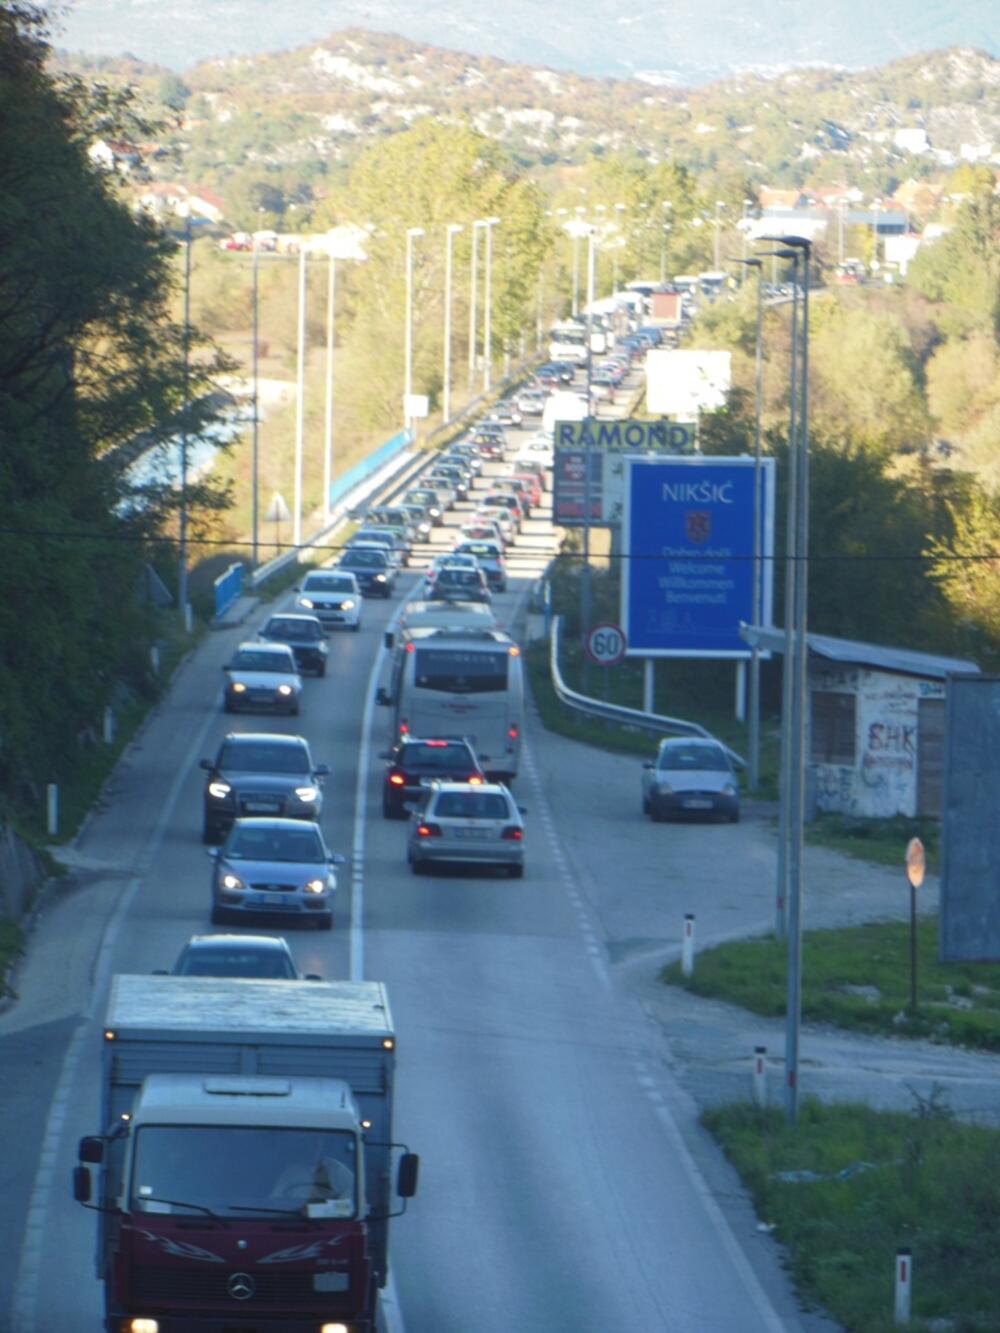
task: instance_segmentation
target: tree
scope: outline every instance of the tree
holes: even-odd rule
[[[157,94],[160,102],[174,112],[179,113],[184,110],[191,96],[191,90],[179,76],[173,73],[167,73],[160,78],[157,88]]]
[[[949,304],[955,308],[955,325],[960,330],[979,329],[995,334],[1000,333],[1000,197],[993,192],[991,175],[989,186],[980,185],[958,212],[952,229],[932,243],[920,248],[908,270],[907,281],[931,301]]]

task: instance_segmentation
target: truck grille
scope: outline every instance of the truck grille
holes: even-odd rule
[[[283,1303],[311,1304],[316,1300],[311,1271],[289,1272],[268,1272],[257,1268],[250,1273],[255,1287],[253,1295],[245,1301],[234,1300],[226,1285],[234,1271],[214,1264],[211,1271],[200,1269],[162,1268],[145,1266],[137,1267],[132,1272],[131,1302],[136,1306],[172,1307],[182,1303],[219,1303],[231,1310]],[[323,1293],[323,1300],[328,1303],[331,1298],[330,1293]]]

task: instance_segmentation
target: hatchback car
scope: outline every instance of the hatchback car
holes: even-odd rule
[[[540,417],[548,400],[548,392],[542,388],[526,388],[519,393],[516,402],[523,417]]]
[[[415,541],[425,542],[429,540],[433,526],[433,521],[426,507],[422,505],[408,503],[400,506],[408,516],[408,521],[415,534]]]
[[[435,556],[424,577],[423,585],[419,590],[419,595],[423,598],[433,598],[435,594],[434,589],[437,578],[441,570],[445,567],[460,567],[475,570],[481,568],[474,554],[448,552]]]
[[[344,858],[329,851],[317,823],[277,818],[249,818],[236,821],[221,847],[209,853],[214,862],[211,879],[212,921],[218,925],[239,915],[273,914],[294,915],[308,920],[321,930],[333,927],[333,899],[337,884],[334,866],[344,863]]]
[[[335,569],[352,573],[356,578],[363,596],[373,595],[387,598],[392,594],[395,584],[397,570],[392,558],[384,549],[374,545],[359,545],[346,547],[336,564]]]
[[[434,491],[440,503],[446,511],[452,509],[460,498],[457,487],[453,482],[442,476],[435,469],[422,476],[421,480],[425,483],[426,487]]]
[[[433,526],[439,526],[443,521],[445,507],[433,489],[424,487],[414,487],[407,492],[404,498],[405,503],[420,505],[424,508]]]
[[[471,483],[469,474],[457,466],[442,462],[435,465],[427,475],[426,479],[429,484],[437,488],[439,480],[443,485],[450,487],[459,500],[467,499]]]
[[[518,498],[512,493],[508,491],[492,491],[481,499],[479,503],[479,512],[488,512],[498,509],[505,510],[514,525],[515,531],[519,530],[525,516],[522,506]]]
[[[448,457],[453,457],[463,466],[469,469],[475,476],[482,472],[484,464],[482,456],[470,439],[457,441],[450,446]]]
[[[307,614],[285,613],[271,616],[259,633],[261,641],[283,643],[292,649],[296,665],[300,672],[310,672],[322,678],[326,673],[329,649],[322,624],[315,615]]]
[[[490,422],[496,422],[504,426],[519,427],[522,423],[522,413],[518,405],[514,402],[502,402],[490,411],[486,420]]]
[[[343,626],[356,632],[360,627],[361,617],[362,595],[358,581],[354,574],[345,570],[316,570],[307,573],[301,585],[296,588],[296,606],[304,610],[311,611],[325,627]]]
[[[286,940],[282,936],[248,934],[242,935],[217,933],[193,936],[181,951],[171,971],[170,975],[288,980],[320,980],[316,974],[302,974],[297,967]]]
[[[471,745],[466,739],[444,738],[425,739],[406,737],[381,755],[387,764],[383,786],[382,809],[386,819],[406,819],[409,805],[420,798],[427,781],[437,779],[480,785],[487,781]]]
[[[502,459],[505,453],[506,443],[506,438],[504,434],[477,428],[472,437],[472,441],[483,457],[490,459]]]
[[[273,711],[296,715],[299,711],[302,683],[291,648],[282,643],[245,642],[239,646],[222,669],[226,674],[223,702],[224,711]]]
[[[413,873],[420,874],[433,865],[444,862],[494,864],[505,868],[513,878],[524,874],[524,830],[520,811],[506,786],[499,784],[468,785],[449,782],[435,782],[426,790],[417,809],[411,814],[407,842],[407,859]]]
[[[491,604],[492,596],[484,571],[477,566],[473,568],[452,564],[444,564],[435,577],[433,587],[433,597],[438,600],[453,598],[464,601]]]
[[[503,554],[502,544],[499,540],[477,539],[468,539],[457,544],[454,550],[454,555],[469,555],[474,556],[486,577],[488,584],[493,591],[504,592],[507,586],[507,574]]]
[[[231,733],[225,736],[214,759],[202,759],[200,766],[207,774],[203,795],[203,842],[218,842],[235,820],[243,816],[270,815],[312,820],[320,818],[323,802],[322,781],[330,772],[327,764],[314,764],[307,741],[303,737],[268,733]]]
[[[642,777],[642,810],[655,822],[676,814],[720,815],[736,823],[740,816],[738,780],[727,752],[718,742],[707,738],[668,738],[661,742],[655,760],[644,763]]]

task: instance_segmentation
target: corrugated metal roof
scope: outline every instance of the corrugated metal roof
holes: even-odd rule
[[[862,665],[902,674],[942,679],[951,674],[980,675],[980,668],[973,662],[914,650],[891,647],[812,633],[807,634],[809,653],[827,660],[848,664]],[[744,638],[756,634],[760,647],[780,654],[784,647],[784,630],[780,628],[741,626],[741,634]]]

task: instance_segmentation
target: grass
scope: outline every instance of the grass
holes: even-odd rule
[[[910,922],[882,922],[847,928],[804,932],[802,944],[802,1016],[804,1021],[829,1024],[863,1033],[927,1039],[972,1049],[1000,1052],[1000,965],[969,963],[943,963],[938,960],[938,925],[936,917],[923,917],[917,924],[917,1010],[910,1013]],[[767,1018],[785,1015],[788,944],[770,936],[727,943],[698,954],[692,976],[684,979],[678,962],[663,969],[660,979],[701,996],[724,1000]]]
[[[927,819],[912,819],[902,816],[885,819],[866,819],[840,815],[822,814],[806,828],[807,840],[857,858],[899,868],[902,875],[906,847],[911,838],[918,837],[924,844],[928,871],[937,872],[940,862],[940,825],[938,821]]]
[[[978,1333],[1000,1329],[997,1294],[1000,1278],[1000,1132],[955,1122],[938,1097],[917,1102],[914,1114],[877,1112],[865,1106],[802,1103],[797,1125],[789,1127],[780,1111],[739,1104],[705,1112],[703,1121],[738,1170],[762,1220],[787,1251],[787,1268],[805,1305],[822,1307],[851,1333],[891,1333],[896,1249],[909,1246],[913,1257],[911,1329],[928,1330],[930,1320],[945,1320],[948,1333]]]

